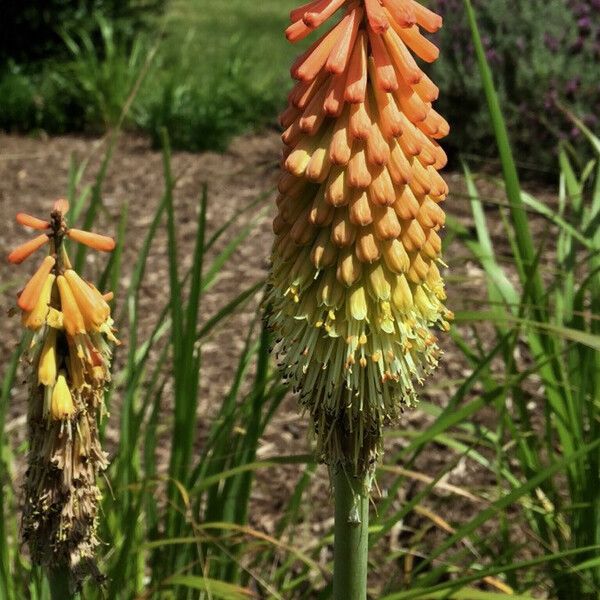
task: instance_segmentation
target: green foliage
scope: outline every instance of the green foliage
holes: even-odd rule
[[[491,242],[488,225],[474,178],[466,167],[465,174],[475,225],[475,235],[452,219],[449,228],[482,267],[488,288],[487,309],[458,312],[457,321],[467,324],[483,321],[493,324],[496,339],[484,341],[473,327],[477,340],[476,350],[455,331],[454,337],[474,368],[473,375],[458,389],[462,396],[474,378],[483,386],[482,398],[463,405],[458,415],[453,413],[460,398],[453,397],[428,431],[418,436],[400,456],[413,456],[427,443],[449,435],[445,444],[484,456],[485,448],[495,449],[495,457],[488,464],[501,495],[490,506],[462,525],[419,564],[411,591],[388,594],[385,600],[436,597],[432,592],[453,589],[477,576],[465,575],[456,581],[440,582],[448,569],[434,569],[433,561],[441,556],[451,562],[456,542],[470,540],[479,556],[486,556],[493,567],[479,571],[478,576],[505,572],[515,590],[525,592],[544,577],[534,569],[545,566],[545,583],[552,589],[551,597],[567,600],[596,599],[600,582],[597,557],[600,541],[597,516],[600,496],[597,481],[600,449],[598,396],[600,365],[598,314],[600,295],[598,218],[600,214],[600,141],[579,124],[596,157],[578,173],[564,147],[560,152],[560,207],[549,208],[521,190],[503,118],[471,4],[466,0],[470,27],[502,167],[508,209],[499,209],[512,250],[511,262],[518,274],[518,286],[512,282]],[[530,210],[560,225],[553,276],[543,278],[540,261],[548,239],[535,242],[526,214]],[[495,409],[497,428],[480,431],[467,448],[449,433],[453,427],[476,433],[464,420],[486,406]],[[513,559],[523,531],[529,531],[544,552],[536,559],[519,563]],[[541,382],[544,406],[537,415],[528,406],[530,377]],[[518,529],[512,528],[504,509],[521,504]],[[482,524],[494,522],[494,534],[487,539],[471,537]],[[574,557],[566,568],[553,561]],[[501,368],[490,369],[491,361],[500,359]],[[512,569],[519,569],[519,576],[511,575]]]
[[[96,18],[100,35],[100,44],[85,30],[79,30],[77,35],[63,34],[64,41],[73,59],[57,69],[57,85],[61,90],[81,112],[81,122],[90,126],[104,129],[115,126],[118,122],[130,96],[135,92],[135,85],[143,70],[150,49],[145,37],[138,35],[128,42],[116,31],[113,22],[97,14]]]
[[[146,37],[140,34],[128,41],[115,29],[114,24],[98,14],[93,19],[99,30],[99,39],[95,40],[86,28],[73,33],[62,32],[63,43],[71,58],[67,61],[42,63],[38,69],[26,69],[10,61],[0,73],[0,99],[3,109],[0,113],[0,127],[9,131],[37,130],[41,129],[53,134],[79,130],[89,130],[100,132],[115,126],[130,108],[127,100],[135,98],[136,87],[145,73],[154,53]]]
[[[562,139],[577,143],[582,141],[581,133],[566,119],[558,107],[560,103],[568,105],[590,125],[597,128],[600,102],[596,72],[598,58],[600,29],[592,3],[575,0],[476,0],[474,5],[478,11],[482,39],[518,161],[530,167],[534,174],[555,173],[557,140]],[[444,16],[444,27],[436,36],[441,48],[440,58],[432,68],[433,76],[441,91],[438,109],[452,124],[452,132],[447,142],[455,152],[491,157],[494,150],[494,140],[482,94],[482,84],[477,72],[477,63],[461,0],[431,0],[430,5]],[[579,151],[588,149],[580,142]]]
[[[45,60],[31,63],[32,57],[15,53],[0,71],[0,127],[10,130],[44,129],[49,132],[102,130],[115,124],[119,108],[142,70],[149,69],[125,126],[148,132],[158,147],[161,128],[167,128],[173,147],[193,150],[224,149],[233,135],[273,123],[289,87],[289,64],[308,42],[292,46],[282,36],[293,0],[252,3],[242,0],[228,2],[226,12],[217,0],[179,0],[168,3],[163,20],[154,19],[163,2],[82,0],[78,2],[56,2],[69,13],[37,11],[36,31],[44,25],[52,34],[52,52],[48,52],[44,35],[20,36]],[[530,1],[495,0],[478,2],[484,47],[491,66],[518,162],[530,168],[533,176],[552,176],[555,172],[557,139],[575,144],[581,154],[586,150],[579,132],[564,116],[558,105],[567,105],[592,128],[597,127],[600,108],[596,71],[600,30],[591,6],[582,0],[536,0]],[[431,69],[441,91],[437,108],[453,126],[446,144],[455,158],[460,154],[492,158],[494,145],[473,49],[460,0],[431,0],[430,5],[444,15],[445,27],[433,37],[441,47],[440,59]],[[143,65],[150,54],[155,57],[151,65]]]
[[[137,106],[136,124],[151,135],[155,145],[160,146],[160,132],[165,127],[175,147],[196,151],[211,149],[225,150],[234,134],[252,129],[273,119],[282,101],[281,86],[275,85],[273,73],[269,70],[259,71],[248,53],[250,42],[237,35],[228,39],[218,59],[209,62],[211,69],[199,68],[196,57],[204,45],[194,36],[188,37],[184,46],[175,48],[175,37],[168,37],[141,91]]]
[[[190,0],[170,3],[166,17],[151,31],[136,26],[134,21],[108,19],[106,11],[89,12],[85,22],[60,27],[60,39],[64,52],[60,59],[24,64],[12,62],[0,72],[0,128],[11,131],[44,130],[50,133],[85,130],[102,131],[117,124],[126,100],[131,96],[132,104],[123,125],[149,133],[156,146],[160,146],[160,132],[165,127],[174,147],[192,150],[225,149],[233,135],[272,123],[284,102],[289,65],[298,49],[290,46],[282,34],[287,18],[287,5],[270,0],[257,7],[242,0],[230,1],[227,14],[223,12],[221,3]]]
[[[50,65],[44,65],[40,71],[33,74],[29,73],[23,68],[10,60],[0,71],[0,103],[2,107],[0,114],[0,128],[9,131],[23,131],[43,129],[55,133],[62,132],[73,127],[81,128],[82,120],[78,110],[72,104],[67,95],[62,94],[57,75]]]
[[[135,123],[150,134],[156,144],[159,140],[161,127],[167,128],[173,146],[193,150],[216,149],[223,150],[234,135],[273,123],[285,100],[286,90],[289,86],[289,66],[299,49],[290,45],[282,33],[287,23],[289,10],[294,4],[293,0],[266,0],[258,4],[240,0],[230,0],[224,12],[222,3],[217,0],[179,0],[171,2],[165,23],[165,33],[152,68],[141,89],[137,105],[140,111]]]

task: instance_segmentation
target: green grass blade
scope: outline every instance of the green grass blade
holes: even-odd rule
[[[249,589],[245,588],[225,582],[201,576],[189,575],[177,575],[171,577],[165,581],[164,585],[169,586],[181,586],[206,593],[208,597],[217,598],[221,600],[246,600],[255,596]]]
[[[523,264],[520,275],[523,282],[527,277],[527,272],[536,265],[535,256],[535,247],[531,233],[524,204],[522,198],[519,179],[509,140],[508,133],[485,52],[475,17],[475,13],[470,0],[465,0],[466,10],[487,103],[501,161],[512,220],[514,224],[517,242],[522,256]],[[538,270],[531,274],[533,302],[540,307],[544,306],[545,300],[544,286]]]
[[[460,541],[490,519],[525,495],[532,491],[552,475],[563,469],[580,457],[584,456],[600,446],[600,438],[582,447],[573,453],[565,456],[545,468],[518,488],[496,501],[488,508],[481,512],[473,519],[459,528],[441,544],[435,548],[414,571],[419,572],[456,543]]]

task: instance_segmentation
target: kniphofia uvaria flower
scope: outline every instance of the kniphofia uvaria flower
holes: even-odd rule
[[[100,445],[98,434],[98,424],[103,412],[104,388],[110,377],[111,348],[108,341],[116,342],[109,304],[112,295],[103,295],[73,269],[62,241],[67,238],[102,251],[111,251],[115,246],[113,238],[66,227],[65,215],[68,211],[67,201],[57,200],[48,221],[22,213],[16,215],[19,223],[41,232],[36,237],[15,249],[7,256],[10,262],[19,264],[41,247],[48,247],[48,253],[18,296],[24,327],[31,331],[31,344],[25,356],[31,370],[28,417],[29,449],[22,528],[33,562],[52,570],[63,569],[76,585],[87,575],[99,575],[94,562],[94,551],[99,542],[96,536],[96,525],[100,495],[95,478],[107,467],[107,458]]]
[[[306,37],[340,11],[340,18],[295,61],[291,73],[297,81],[282,117],[284,149],[274,230],[275,238],[267,298],[268,320],[276,336],[277,355],[282,371],[300,393],[300,403],[311,416],[319,458],[330,466],[335,496],[334,561],[333,597],[337,600],[366,600],[369,496],[375,465],[382,455],[383,426],[416,400],[415,388],[437,364],[440,353],[432,327],[448,329],[451,313],[444,307],[445,293],[439,270],[441,243],[438,233],[446,218],[440,206],[449,190],[438,172],[446,163],[446,155],[437,141],[448,133],[448,124],[432,107],[439,90],[419,66],[413,55],[428,63],[436,59],[438,50],[422,32],[436,32],[442,19],[414,0],[313,0],[293,11],[286,35],[292,43]]]
[[[284,149],[274,230],[275,236],[268,298],[269,320],[277,339],[277,354],[283,372],[301,394],[301,404],[311,415],[320,459],[359,474],[369,471],[381,455],[382,426],[416,401],[415,388],[437,364],[440,353],[432,327],[448,330],[451,313],[444,307],[445,291],[439,269],[441,244],[439,233],[445,218],[441,205],[449,190],[438,172],[446,163],[446,155],[437,141],[448,133],[448,124],[432,107],[439,90],[419,66],[413,55],[425,62],[435,61],[439,51],[423,32],[435,32],[441,25],[441,18],[414,0],[315,0],[291,12],[287,36],[291,42],[300,41],[340,11],[342,16],[297,59],[290,72],[297,82],[289,95],[288,107],[282,115]]]

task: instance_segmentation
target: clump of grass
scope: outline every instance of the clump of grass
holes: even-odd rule
[[[275,82],[276,78],[270,70],[258,71],[252,59],[248,57],[248,43],[237,36],[230,39],[230,44],[213,63],[214,67],[208,72],[198,72],[198,65],[193,59],[200,43],[195,38],[181,49],[181,54],[177,57],[159,53],[156,63],[140,96],[135,115],[136,125],[149,133],[155,145],[160,146],[161,130],[166,129],[174,147],[195,151],[212,150],[225,150],[233,136],[242,132],[251,131],[273,121],[282,100],[280,88]],[[168,37],[165,44],[172,43]]]
[[[116,125],[124,106],[141,74],[148,71],[123,124],[127,128],[149,133],[156,147],[161,145],[161,129],[167,129],[173,146],[195,151],[209,149],[224,150],[233,136],[272,124],[285,97],[283,84],[291,55],[283,37],[278,35],[286,19],[286,8],[272,0],[250,10],[246,4],[238,0],[229,5],[226,17],[220,5],[195,2],[177,2],[170,4],[162,20],[155,19],[153,29],[125,28],[122,20],[111,20],[102,10],[90,13],[85,23],[67,21],[60,30],[64,48],[63,57],[33,64],[8,63],[0,72],[0,96],[3,106],[0,127],[9,130],[44,130],[50,133],[62,133],[66,131],[103,131]],[[221,33],[215,41],[215,30]]]

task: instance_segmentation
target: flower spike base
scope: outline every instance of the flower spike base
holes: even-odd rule
[[[364,529],[347,529],[345,523],[336,523],[335,580],[337,591],[348,576],[361,590],[343,588],[335,598],[365,598],[364,579],[342,564],[353,552],[365,558],[367,499],[374,470],[383,452],[383,427],[416,401],[416,384],[421,384],[437,364],[441,353],[433,329],[447,330],[453,314],[444,307],[444,285],[439,271],[441,243],[439,232],[446,220],[441,205],[449,191],[438,171],[448,162],[438,140],[448,134],[448,123],[432,107],[439,90],[415,60],[433,62],[439,51],[426,35],[441,28],[441,18],[415,0],[313,0],[292,11],[286,36],[292,43],[303,39],[330,20],[333,24],[294,62],[291,72],[296,81],[281,119],[284,147],[274,230],[275,238],[266,304],[269,308],[268,321],[275,334],[275,349],[280,369],[299,394],[301,407],[310,415],[319,458],[332,469],[338,517],[343,519],[350,502],[364,510]]]

